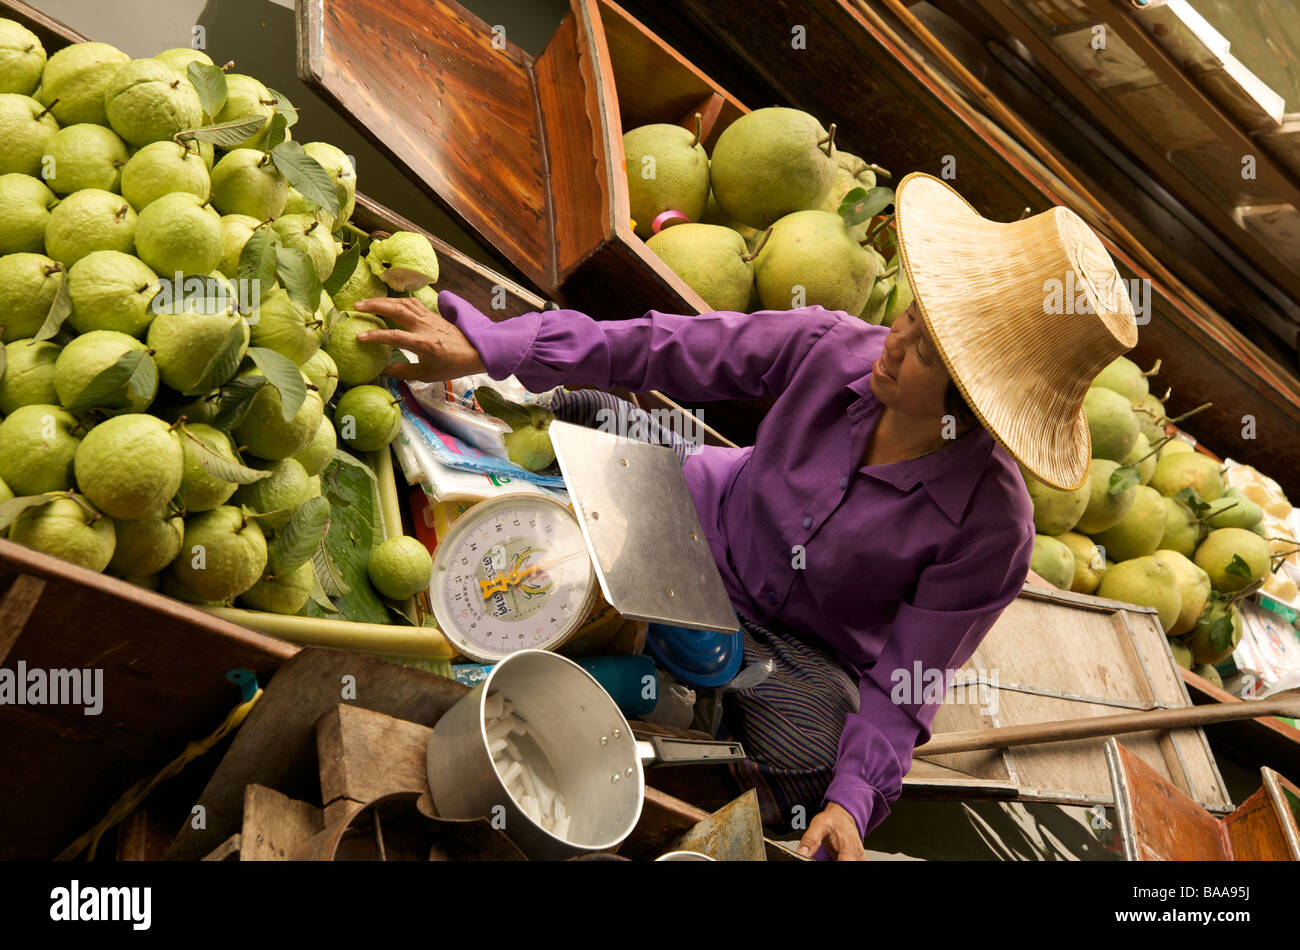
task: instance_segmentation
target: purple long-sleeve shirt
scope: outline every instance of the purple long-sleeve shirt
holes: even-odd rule
[[[694,402],[733,398],[776,397],[750,448],[705,447],[687,460],[683,472],[731,601],[739,613],[762,624],[778,624],[826,643],[859,678],[860,709],[846,718],[827,797],[851,813],[864,837],[886,817],[909,769],[914,746],[927,740],[939,703],[913,678],[918,660],[924,672],[954,670],[963,665],[1026,579],[1035,532],[1029,496],[1013,458],[979,425],[933,454],[883,465],[863,465],[866,444],[883,408],[870,389],[871,367],[890,329],[816,306],[797,311],[673,315],[652,311],[637,319],[598,322],[574,310],[528,313],[496,324],[453,293],[441,292],[439,311],[469,337],[493,379],[513,374],[530,390],[541,391],[563,384],[651,391]]]

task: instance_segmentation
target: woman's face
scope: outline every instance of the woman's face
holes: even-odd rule
[[[883,352],[874,365],[871,380],[872,391],[880,402],[897,412],[912,416],[941,417],[945,415],[944,396],[950,377],[924,326],[914,302],[894,323],[885,342]]]

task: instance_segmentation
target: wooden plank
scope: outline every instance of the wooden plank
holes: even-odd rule
[[[233,860],[238,860],[242,843],[242,837],[240,833],[232,835],[211,852],[199,860],[218,862]]]
[[[206,829],[195,829],[187,824],[174,843],[168,858],[194,861],[237,829],[245,786],[260,783],[289,794],[317,796],[319,789],[319,772],[314,754],[316,722],[329,710],[345,702],[431,726],[468,688],[447,678],[366,655],[305,647],[280,669],[265,688],[197,802],[206,808]]]
[[[285,861],[300,845],[324,829],[323,810],[309,803],[292,799],[271,788],[251,783],[244,789],[242,822],[239,856],[240,861]]]
[[[1232,759],[1252,770],[1266,764],[1293,782],[1300,782],[1300,731],[1274,717],[1263,717],[1216,724],[1204,727],[1205,734],[1216,754]],[[1200,705],[1208,703],[1235,703],[1243,700],[1187,670],[1180,668],[1179,673],[1184,682],[1193,703]]]
[[[105,810],[128,788],[174,758],[189,742],[209,734],[240,700],[240,690],[225,677],[233,669],[249,669],[264,681],[297,649],[279,640],[258,634],[156,593],[0,539],[0,590],[24,575],[44,583],[44,591],[4,661],[48,670],[90,669],[97,678],[102,671],[100,714],[90,716],[82,705],[0,706],[0,762],[40,764],[0,770],[0,799],[7,803],[0,818],[0,858],[48,859],[102,818]]]
[[[45,590],[46,582],[41,578],[26,574],[18,574],[12,580],[0,599],[0,664],[5,661],[18,638],[23,632]]]
[[[1267,788],[1261,787],[1244,801],[1234,812],[1223,820],[1224,828],[1232,850],[1234,860],[1265,860],[1270,861],[1297,860],[1298,856],[1292,853],[1282,821]]]
[[[1231,860],[1231,849],[1221,823],[1156,772],[1142,759],[1112,738],[1108,741],[1116,767],[1116,795],[1121,829],[1129,832],[1135,853],[1130,856],[1137,860]]]
[[[757,791],[751,789],[699,822],[668,845],[667,851],[694,851],[721,861],[766,861]]]
[[[427,746],[433,730],[429,727],[359,707],[341,704],[323,715],[316,725],[316,737],[322,800],[327,808],[340,799],[364,803],[389,795],[407,791],[428,792],[427,761]]]

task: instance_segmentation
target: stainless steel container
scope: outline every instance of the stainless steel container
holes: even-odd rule
[[[574,662],[548,651],[522,650],[500,661],[485,679],[440,718],[429,741],[427,763],[430,788],[439,816],[451,818],[485,817],[502,830],[532,858],[565,859],[577,854],[614,849],[633,831],[641,815],[645,785],[643,761],[681,764],[733,760],[745,757],[739,743],[674,740],[637,741],[615,702],[593,677]],[[487,696],[499,692],[513,704],[515,716],[526,723],[527,734],[513,737],[522,751],[549,764],[557,791],[563,796],[572,821],[563,839],[530,818],[502,782],[490,755],[485,712]]]

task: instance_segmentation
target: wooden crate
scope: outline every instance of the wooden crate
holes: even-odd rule
[[[1004,612],[968,662],[956,673],[954,684],[934,720],[932,734],[1110,715],[1122,712],[1192,705],[1154,609],[1025,583],[1021,594]],[[909,795],[981,795],[1084,805],[1113,804],[1113,792],[1105,754],[1104,738],[928,756],[916,760],[903,785]],[[1126,747],[1166,780],[1209,811],[1223,814],[1233,810],[1230,796],[1201,728],[1131,734],[1124,737]]]

